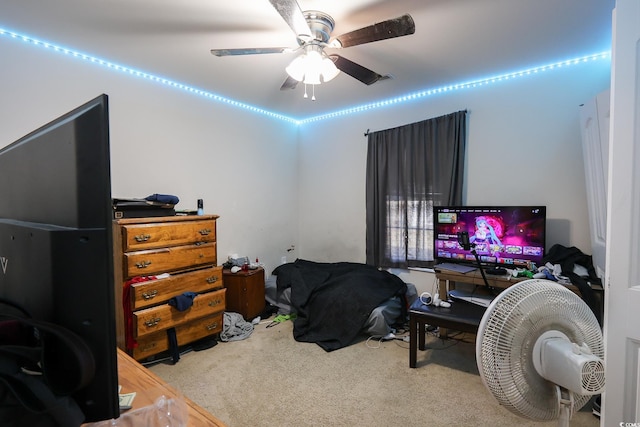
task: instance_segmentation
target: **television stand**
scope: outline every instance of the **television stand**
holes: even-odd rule
[[[489,275],[483,278],[480,271],[476,270],[468,273],[463,274],[451,271],[438,269],[437,266],[434,268],[437,281],[438,290],[439,294],[443,300],[448,298],[448,290],[455,289],[455,283],[463,283],[486,287],[485,278],[490,287],[498,291],[509,287],[519,282],[530,279],[526,277],[514,277],[508,274],[502,275]],[[600,285],[592,285],[592,289],[594,290],[598,308],[602,316],[604,304],[604,288]],[[564,285],[568,289],[580,296],[581,294],[578,288],[574,284]],[[446,337],[446,329],[440,328],[440,335]]]
[[[443,299],[448,298],[448,291],[455,289],[455,283],[464,283],[484,287],[488,286],[493,289],[499,290],[507,288],[521,281],[528,279],[505,274],[503,275],[482,275],[480,270],[475,270],[471,272],[463,274],[447,270],[441,270],[436,267],[435,270],[439,294]],[[447,329],[440,327],[440,334],[443,338],[447,336]]]

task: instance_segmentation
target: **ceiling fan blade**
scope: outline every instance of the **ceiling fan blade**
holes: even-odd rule
[[[211,49],[211,54],[218,57],[227,56],[252,55],[255,54],[264,54],[281,53],[285,53],[293,50],[290,48],[276,47],[278,48],[248,48],[226,49]]]
[[[298,80],[291,78],[293,77],[287,76],[287,78],[282,85],[280,89],[281,90],[296,89],[298,82],[299,84]]]
[[[392,38],[415,34],[415,24],[413,19],[408,13],[397,18],[388,20],[347,33],[341,35],[334,38],[333,42],[337,41],[340,47],[344,48],[372,42]]]
[[[378,81],[387,79],[392,77],[381,75],[371,70],[352,61],[338,55],[329,55],[329,56],[335,64],[338,69],[356,79],[367,85],[370,85]]]
[[[278,12],[294,32],[297,37],[303,39],[312,39],[312,33],[299,5],[296,0],[269,0],[272,5]]]

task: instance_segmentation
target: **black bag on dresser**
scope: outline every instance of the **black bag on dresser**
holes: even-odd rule
[[[4,427],[78,427],[84,420],[84,415],[71,395],[88,384],[93,377],[95,370],[95,363],[92,353],[82,339],[70,331],[57,325],[29,318],[25,310],[10,301],[0,298],[0,425]],[[6,310],[7,306],[11,306],[14,310]]]

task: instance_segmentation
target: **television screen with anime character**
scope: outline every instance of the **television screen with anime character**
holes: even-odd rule
[[[540,266],[545,252],[546,206],[440,206],[434,208],[434,255],[437,262],[455,262],[473,264],[477,262],[471,250],[475,249],[481,263],[487,265],[498,265],[510,268],[520,267],[532,269],[533,265]],[[458,241],[459,232],[468,232],[471,249],[465,250]]]

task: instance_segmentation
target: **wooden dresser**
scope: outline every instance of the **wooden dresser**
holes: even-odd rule
[[[114,221],[114,252],[118,346],[138,361],[170,349],[169,333],[175,333],[178,347],[222,332],[226,290],[223,286],[222,266],[217,266],[216,227],[217,215],[204,215],[122,219]]]

